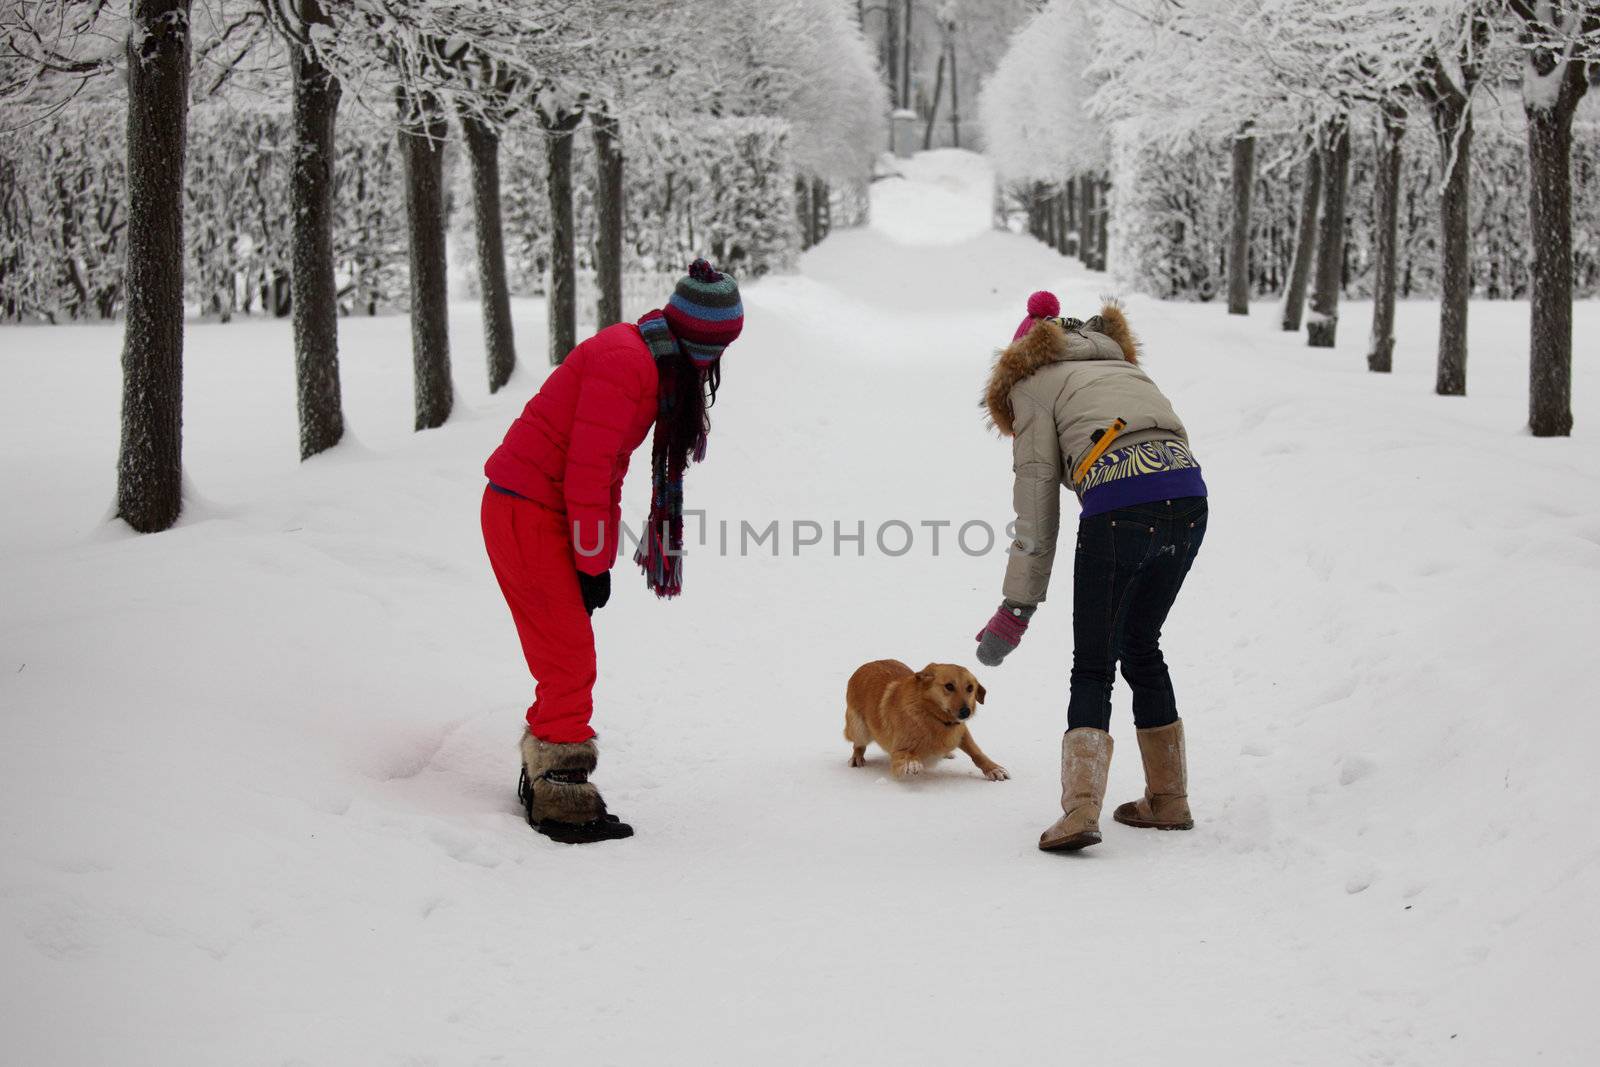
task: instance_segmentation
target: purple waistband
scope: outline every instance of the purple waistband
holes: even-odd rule
[[[1080,517],[1089,517],[1125,507],[1185,497],[1206,497],[1208,493],[1199,466],[1177,470],[1157,472],[1109,481],[1085,494]]]

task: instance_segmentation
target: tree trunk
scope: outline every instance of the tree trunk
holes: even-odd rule
[[[333,242],[336,150],[335,132],[341,85],[313,50],[291,42],[294,153],[291,183],[291,304],[295,354],[301,460],[330,449],[340,441],[344,432],[337,332],[338,305]],[[329,25],[319,0],[299,0],[300,17],[306,25]]]
[[[73,191],[69,186],[66,172],[57,170],[54,176],[54,196],[60,216],[59,240],[62,251],[58,282],[62,288],[70,289],[71,293],[62,307],[68,317],[75,320],[82,317],[88,302],[88,294],[80,273],[77,257],[79,243],[77,213],[73,199]]]
[[[1374,236],[1375,253],[1373,322],[1368,357],[1369,370],[1381,373],[1392,372],[1396,289],[1397,231],[1400,179],[1406,111],[1402,108],[1390,106],[1383,108],[1376,164]]]
[[[128,89],[127,148],[128,222],[126,234],[126,320],[122,355],[123,385],[116,515],[144,534],[171,528],[181,511],[182,371],[184,323],[183,262],[183,198],[190,54],[190,0],[134,0],[126,49]]]
[[[1531,306],[1529,427],[1535,437],[1568,436],[1571,432],[1572,293],[1574,288],[1571,222],[1572,181],[1570,156],[1574,115],[1588,89],[1596,64],[1576,61],[1565,38],[1593,38],[1600,33],[1600,8],[1588,3],[1581,13],[1560,5],[1542,8],[1529,4],[1513,4],[1523,22],[1522,44],[1533,46],[1524,57],[1524,107],[1527,120],[1530,169],[1530,298]],[[1557,91],[1553,99],[1544,98],[1553,80]]]
[[[399,141],[404,164],[410,275],[410,318],[412,331],[416,430],[435,428],[447,421],[453,405],[448,329],[448,299],[442,162],[448,126],[438,99],[430,93],[410,93],[403,89],[397,92],[402,119]]]
[[[1311,302],[1312,318],[1307,327],[1308,342],[1311,347],[1331,348],[1335,345],[1344,260],[1345,214],[1350,142],[1348,123],[1340,119],[1327,132],[1327,142],[1322,148],[1324,177],[1322,202],[1317,241],[1315,284]]]
[[[1057,237],[1055,248],[1062,255],[1068,254],[1069,238],[1069,231],[1067,223],[1067,207],[1071,199],[1070,186],[1063,186],[1054,199],[1055,217],[1055,226]]]
[[[1042,205],[1044,216],[1042,221],[1046,244],[1053,249],[1057,246],[1058,241],[1057,220],[1057,204],[1060,193],[1053,189],[1043,200]]]
[[[270,280],[271,310],[275,318],[285,318],[291,316],[293,299],[292,283],[288,273],[281,268],[274,268]]]
[[[459,116],[468,150],[474,198],[474,228],[489,389],[492,395],[507,383],[515,370],[516,358],[504,245],[499,166],[500,135],[490,123],[463,107]]]
[[[1466,99],[1452,98],[1437,102],[1432,113],[1441,148],[1441,164],[1447,173],[1440,200],[1441,240],[1441,312],[1436,383],[1437,395],[1466,395],[1468,301],[1472,287],[1469,203],[1470,199],[1470,152],[1473,133],[1472,119]]]
[[[942,51],[939,57],[936,70],[936,81],[925,129],[923,149],[926,151],[932,149],[932,139],[943,89],[946,60],[946,54]]]
[[[899,34],[900,35],[899,15],[891,0],[885,3],[885,27],[883,44],[884,58],[883,68],[888,79],[892,107],[896,109],[904,108],[905,103],[901,95]]]
[[[815,244],[810,182],[804,177],[797,176],[795,180],[796,213],[800,223],[800,232],[802,251],[807,250]]]
[[[615,119],[603,115],[595,120],[594,137],[597,160],[596,199],[597,229],[596,279],[598,291],[597,328],[602,329],[623,320],[623,261],[625,204],[624,159],[621,147],[619,125]]]
[[[812,217],[813,242],[819,242],[826,237],[831,229],[831,208],[829,187],[821,178],[812,180],[810,202]]]
[[[1254,177],[1254,159],[1255,137],[1241,134],[1232,141],[1232,165],[1233,205],[1228,271],[1228,310],[1229,314],[1244,315],[1249,314],[1250,285],[1249,262],[1251,200]]]
[[[1531,310],[1529,424],[1534,437],[1571,435],[1572,280],[1571,187],[1570,157],[1573,115],[1579,93],[1548,108],[1526,108],[1530,166]]]
[[[903,85],[901,96],[902,106],[909,109],[913,107],[912,86],[913,13],[914,9],[914,0],[904,0],[904,14],[901,32],[901,40],[903,51],[901,66],[901,74]]]
[[[1096,179],[1098,207],[1098,212],[1095,218],[1095,269],[1102,272],[1106,271],[1108,264],[1108,229],[1110,209],[1109,204],[1109,191],[1112,185],[1107,178]]]
[[[576,345],[575,264],[575,246],[572,169],[572,131],[577,121],[570,116],[562,116],[546,127],[547,187],[550,204],[550,266],[551,278],[548,295],[549,357],[552,365],[559,365]]]
[[[1069,178],[1066,184],[1066,191],[1064,196],[1066,239],[1063,245],[1063,254],[1076,255],[1081,245],[1081,236],[1079,230],[1079,179]]]
[[[1079,260],[1086,269],[1092,265],[1093,230],[1092,225],[1093,201],[1093,181],[1087,174],[1079,178]]]
[[[1285,295],[1282,318],[1282,330],[1289,332],[1300,330],[1315,241],[1317,212],[1321,193],[1321,151],[1314,146],[1306,160],[1304,181],[1289,281]]]
[[[957,55],[954,40],[952,40],[949,47],[952,104],[951,105],[952,146],[957,149],[961,148],[959,100],[957,72]]]

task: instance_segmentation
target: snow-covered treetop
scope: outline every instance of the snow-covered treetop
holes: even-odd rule
[[[193,99],[246,100],[254,107],[288,104],[288,59],[295,48],[308,49],[341,80],[344,104],[395,122],[396,90],[424,91],[450,111],[468,110],[497,125],[529,113],[571,124],[588,111],[603,112],[624,123],[679,124],[716,116],[757,116],[787,123],[791,156],[801,174],[831,180],[858,180],[885,143],[886,92],[848,0],[633,0],[625,5],[611,0],[324,0],[313,4],[275,0],[204,0],[191,8]],[[83,94],[117,96],[125,90],[120,73],[130,26],[129,0],[5,0],[0,5],[0,98],[16,104],[18,116],[45,114]]]
[[[1010,45],[982,90],[979,107],[987,148],[1001,174],[1011,181],[1057,181],[1104,168],[1107,160],[1107,140],[1104,126],[1088,105],[1095,89],[1091,72],[1097,52],[1097,28],[1088,6],[1080,0],[1053,0],[1013,35]]]
[[[191,89],[195,100],[246,98],[254,103],[287,101],[286,63],[292,48],[309,48],[342,82],[345,100],[381,113],[393,113],[394,90],[401,86],[436,90],[457,106],[486,107],[501,100],[506,83],[542,87],[546,92],[576,94],[578,81],[599,82],[590,60],[618,5],[592,0],[331,0],[305,4],[263,0],[205,0],[190,7]],[[126,42],[133,28],[128,0],[9,0],[0,7],[0,98],[17,103],[21,111],[43,114],[83,94],[120,95]],[[463,73],[486,72],[492,77],[463,77]]]
[[[887,89],[880,78],[874,57],[847,5],[839,0],[806,0],[791,7],[789,17],[796,22],[791,39],[777,41],[779,51],[787,49],[794,65],[794,87],[781,112],[793,128],[791,145],[796,166],[802,174],[838,182],[860,181],[870,174],[873,161],[886,145]]]
[[[767,0],[694,0],[673,3],[664,57],[664,74],[638,95],[638,121],[693,122],[695,116],[775,118],[788,124],[791,156],[800,174],[835,181],[856,181],[869,174],[872,161],[886,142],[887,92],[849,4],[842,0],[799,0],[777,5]]]
[[[1587,87],[1600,73],[1600,3],[1577,0],[1506,0],[1506,7],[1516,21],[1517,37],[1522,50],[1521,80],[1524,101],[1531,110],[1548,110],[1581,97]]]
[[[1416,94],[1459,92],[1469,97],[1475,81],[1504,58],[1503,36],[1489,32],[1504,21],[1502,0],[1221,0],[1127,0],[1098,11],[1102,48],[1094,70],[1104,79],[1090,106],[1108,122],[1137,122],[1144,135],[1160,139],[1224,136],[1248,127],[1265,133],[1303,130],[1371,108],[1404,106]]]

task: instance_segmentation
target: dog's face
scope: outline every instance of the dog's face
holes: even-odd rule
[[[985,701],[986,691],[970,671],[959,665],[930,663],[914,676],[927,697],[938,707],[942,723],[951,724],[967,720],[976,714],[977,706]]]

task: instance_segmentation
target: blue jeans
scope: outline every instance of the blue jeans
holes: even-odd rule
[[[1109,730],[1112,689],[1117,663],[1132,691],[1135,725],[1144,729],[1168,725],[1178,718],[1172,682],[1159,645],[1162,627],[1204,539],[1208,510],[1206,498],[1190,497],[1126,507],[1080,520],[1074,566],[1074,649],[1067,728],[1090,727]]]

